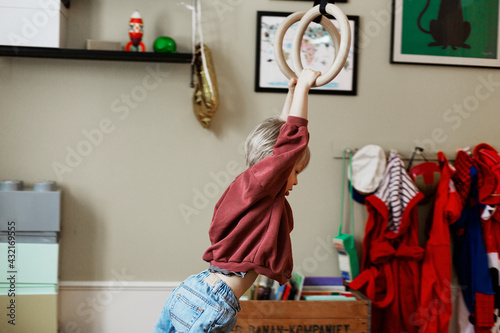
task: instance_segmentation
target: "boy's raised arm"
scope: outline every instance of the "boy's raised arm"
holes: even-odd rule
[[[289,115],[303,118],[307,120],[308,114],[308,94],[310,89],[321,74],[320,72],[308,69],[304,69],[300,74],[295,87],[293,94],[293,98],[291,103]]]
[[[293,78],[288,81],[288,91],[282,111],[280,118],[286,121],[288,116],[290,112],[290,106],[291,108],[295,88],[298,78]]]

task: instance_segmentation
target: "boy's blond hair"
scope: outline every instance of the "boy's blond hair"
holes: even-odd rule
[[[272,155],[274,146],[278,138],[281,128],[286,123],[281,117],[272,117],[265,120],[254,128],[254,129],[248,136],[245,143],[245,150],[247,167],[251,167],[266,157]],[[308,146],[303,154],[299,158],[298,163],[304,163],[304,169],[307,165],[310,158],[310,152]]]

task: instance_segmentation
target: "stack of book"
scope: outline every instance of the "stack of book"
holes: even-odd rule
[[[346,288],[344,284],[344,279],[341,277],[305,277],[301,294],[301,299],[306,300],[355,300],[354,295],[350,292],[346,291]]]
[[[259,276],[256,281],[253,287],[246,292],[239,300],[321,300],[325,301],[336,300],[356,300],[355,296],[350,292],[346,291],[343,277],[305,277],[297,272],[293,272],[292,277],[286,284],[280,286],[277,282],[270,279],[264,276]]]

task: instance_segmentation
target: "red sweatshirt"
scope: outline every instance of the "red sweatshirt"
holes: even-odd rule
[[[283,284],[290,279],[293,267],[292,251],[290,233],[293,228],[293,217],[291,208],[285,197],[287,180],[295,164],[307,146],[309,139],[306,119],[290,116],[282,127],[273,151],[273,155],[265,158],[238,176],[226,190],[215,207],[209,234],[211,245],[203,255],[203,259],[213,265],[230,271],[243,272],[253,270]]]

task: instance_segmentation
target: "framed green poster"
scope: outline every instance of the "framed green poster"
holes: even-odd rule
[[[391,63],[399,63],[489,67],[500,67],[499,50],[499,0],[425,0],[421,1],[411,0],[393,0],[392,44],[391,55]]]

